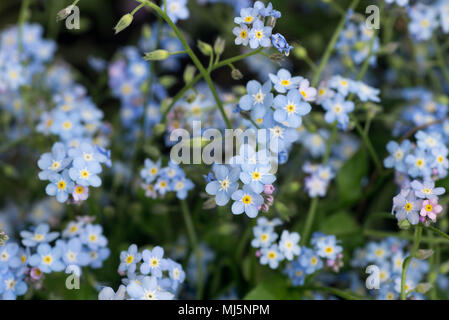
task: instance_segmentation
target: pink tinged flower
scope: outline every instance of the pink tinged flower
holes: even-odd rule
[[[273,194],[275,190],[274,186],[270,184],[271,185],[264,185],[264,190],[263,192],[268,195],[272,195]]]
[[[74,189],[72,195],[74,199],[75,202],[78,202],[86,200],[88,197],[88,187],[84,186],[77,185]]]
[[[260,250],[257,250],[255,253],[256,257],[258,257],[259,258],[262,254]]]
[[[43,273],[39,268],[35,267],[30,270],[30,275],[31,279],[36,281],[42,278],[43,274]]]
[[[438,199],[435,198],[433,199],[423,201],[422,206],[420,213],[421,217],[426,217],[426,216],[433,221],[437,220],[436,219],[437,214],[438,214],[443,210],[442,206],[438,204]]]

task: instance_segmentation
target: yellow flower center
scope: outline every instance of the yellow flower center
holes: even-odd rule
[[[242,199],[243,203],[245,204],[249,204],[253,201],[252,200],[251,196],[247,195],[245,195]]]
[[[283,86],[287,86],[290,85],[290,80],[282,80],[281,83]]]
[[[49,255],[43,257],[43,262],[46,264],[51,264],[53,259],[51,259],[53,258]]]
[[[60,180],[57,185],[59,189],[64,190],[66,187],[66,182],[64,180]]]
[[[247,32],[243,30],[242,30],[240,34],[240,37],[244,39],[248,38],[247,37]]]
[[[67,121],[63,122],[62,126],[64,130],[70,130],[72,127],[72,123],[70,121]]]
[[[85,169],[84,169],[80,171],[80,177],[84,179],[88,179],[89,177],[89,172]]]
[[[433,209],[432,205],[428,204],[427,206],[426,204],[425,210],[429,212],[431,212]]]
[[[159,260],[157,258],[153,258],[152,260],[151,258],[150,265],[153,267],[157,267],[159,264]]]
[[[253,21],[253,17],[252,16],[248,16],[243,20],[247,23],[251,23]]]
[[[129,264],[131,264],[133,262],[134,258],[132,255],[129,255],[126,259],[126,263]]]
[[[268,254],[268,258],[271,259],[277,258],[276,257],[276,253],[274,251],[270,251]]]
[[[77,186],[79,187],[76,187],[75,192],[78,194],[82,194],[84,190],[85,189],[81,186]]]

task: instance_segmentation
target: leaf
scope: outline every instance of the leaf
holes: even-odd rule
[[[337,175],[337,179],[336,180],[338,188],[340,198],[341,202],[346,204],[350,204],[354,203],[363,196],[361,184],[363,178],[366,174],[368,169],[368,159],[366,151],[362,148],[349,159],[342,167]]]
[[[320,231],[321,231],[327,234],[345,234],[345,233],[357,231],[359,227],[356,221],[349,213],[345,212],[338,212],[328,217],[321,223],[320,227]]]

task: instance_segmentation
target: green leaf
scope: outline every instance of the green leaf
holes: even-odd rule
[[[328,217],[324,220],[320,226],[319,230],[327,234],[345,234],[345,233],[357,231],[359,227],[356,221],[349,213],[345,212],[338,212]]]
[[[362,148],[349,159],[342,167],[337,175],[337,180],[336,178],[340,198],[341,202],[345,204],[350,204],[354,203],[363,196],[361,185],[362,179],[366,175],[368,168],[368,157],[366,151]]]

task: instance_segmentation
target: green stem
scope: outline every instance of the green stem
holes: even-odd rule
[[[342,31],[346,21],[347,14],[343,14],[341,18],[339,23],[330,41],[322,58],[318,67],[315,72],[313,78],[312,85],[314,88],[318,84],[320,76],[324,69],[329,59],[337,41]],[[360,0],[353,0],[350,5],[347,11],[352,10],[357,6]]]
[[[26,21],[26,14],[31,2],[31,0],[23,0],[22,3],[19,14],[18,25],[19,26],[18,33],[19,42],[18,44],[19,52],[23,52],[23,25]]]
[[[437,61],[438,64],[440,68],[447,83],[449,84],[449,71],[448,67],[445,62],[443,54],[441,48],[439,44],[436,36],[434,36],[432,40],[434,45]]]
[[[183,45],[191,59],[201,74],[208,85],[217,104],[225,122],[228,128],[231,129],[232,127],[224,109],[224,107],[219,97],[216,89],[211,79],[210,75],[201,63],[196,55],[190,47],[181,32],[173,22],[168,16],[160,7],[153,3],[146,0],[135,0],[153,9],[167,22]]]
[[[202,79],[202,74],[198,75],[188,83],[173,97],[172,101],[169,105],[164,111],[162,117],[161,123],[165,123],[166,118],[168,114],[174,105],[183,97],[185,93],[195,85],[198,81]],[[251,52],[226,59],[214,65],[210,70],[213,71],[224,66],[231,65],[236,62],[257,54],[261,52],[264,49],[260,48],[259,49]]]
[[[412,250],[409,256],[404,260],[403,264],[401,280],[401,300],[405,300],[406,298],[406,294],[407,294],[405,290],[406,280],[407,271],[412,259],[415,255],[419,247],[422,235],[422,225],[420,224],[419,223],[415,230],[414,243]]]
[[[308,241],[308,240],[311,230],[315,216],[318,203],[319,200],[317,196],[311,200],[304,228],[302,233],[301,244],[301,245],[305,245]]]
[[[449,240],[449,235],[438,229],[432,226],[429,226],[426,228],[441,236],[444,238]]]
[[[369,138],[362,127],[361,126],[358,122],[356,118],[351,113],[351,116],[350,116],[354,123],[357,131],[362,138],[366,147],[367,147],[369,153],[374,162],[376,167],[380,174],[383,170],[382,165],[376,152]]]
[[[203,289],[202,269],[201,258],[201,254],[198,248],[198,242],[196,233],[194,227],[193,221],[186,200],[180,200],[184,221],[186,226],[190,244],[193,251],[196,257],[197,269],[197,299],[202,299]]]

